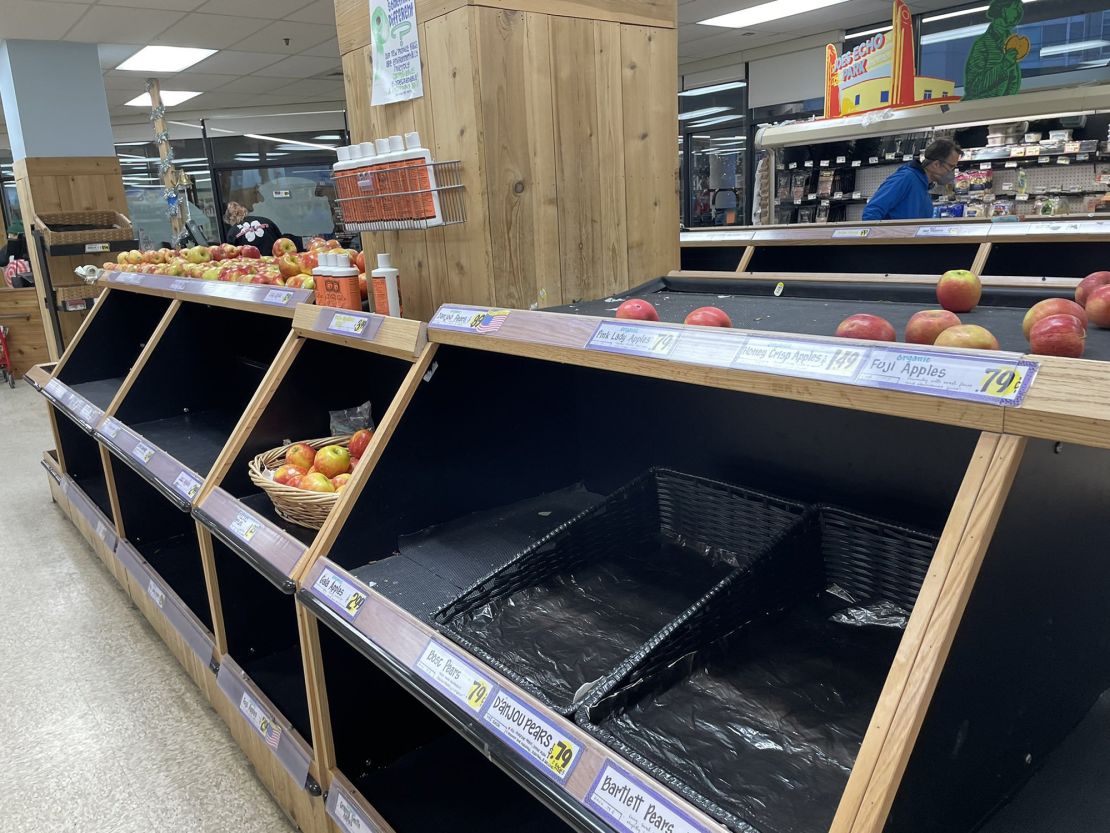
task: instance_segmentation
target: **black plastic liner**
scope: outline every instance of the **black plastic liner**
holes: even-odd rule
[[[590,690],[657,634],[691,613],[708,594],[748,566],[803,515],[804,506],[742,488],[655,468],[563,526],[492,573],[438,613],[436,619],[451,638],[561,714],[569,715]]]
[[[674,629],[651,643],[588,698],[576,718],[590,732],[730,828],[745,833],[811,833],[829,828],[935,546],[936,537],[827,507],[818,507],[776,544],[774,549]]]

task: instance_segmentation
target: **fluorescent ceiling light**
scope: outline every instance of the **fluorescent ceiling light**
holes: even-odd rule
[[[194,91],[161,90],[161,103],[166,107],[172,107],[196,97],[202,93]],[[144,93],[125,103],[125,106],[146,107],[148,108],[152,106],[151,98],[149,93]]]
[[[891,25],[886,25],[859,31],[846,32],[844,38],[846,40],[889,31],[893,28]]]
[[[716,124],[743,119],[743,116],[736,115],[734,116],[720,116],[692,123],[690,127],[704,127]]]
[[[728,142],[736,140],[741,141],[746,141],[746,136],[736,135],[735,136],[713,137],[711,141],[718,142]]]
[[[982,12],[986,11],[990,6],[984,5],[944,13],[937,15],[927,16],[922,18],[922,23],[929,23]],[[1023,0],[1023,4],[1027,5],[1037,0]]]
[[[711,136],[708,134],[691,134],[691,138],[696,139],[711,139]]]
[[[252,138],[257,140],[274,142],[281,144],[288,144],[303,147],[308,147],[325,150],[336,150],[335,146],[302,141],[293,139],[276,137],[258,134],[245,134],[245,138]]]
[[[723,106],[717,106],[698,109],[678,114],[678,120],[683,121],[695,118],[701,118],[707,116],[725,112],[731,110],[731,107]]]
[[[1110,41],[1100,39],[1098,40],[1089,40],[1046,47],[1042,47],[1039,52],[1041,57],[1046,57],[1078,51],[1095,50],[1101,50],[1110,45]]]
[[[920,41],[921,45],[926,45],[954,40],[976,37],[986,32],[989,24],[978,24],[921,36]]]
[[[218,50],[169,46],[146,46],[115,68],[119,70],[170,73],[179,72],[213,55]]]
[[[317,140],[339,140],[341,137],[337,134],[327,134],[325,135],[320,135],[313,137]]]
[[[848,0],[773,0],[765,3],[698,22],[702,25],[708,25],[732,28],[745,28],[780,19],[790,17],[845,2]]]
[[[683,91],[677,94],[681,97],[688,97],[699,96],[734,89],[742,88],[747,86],[746,81],[738,81],[736,82],[724,83],[711,86],[697,88]]]

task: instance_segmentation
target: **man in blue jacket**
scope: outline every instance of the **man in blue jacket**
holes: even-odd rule
[[[865,206],[862,220],[915,219],[933,217],[933,204],[930,192],[931,184],[948,184],[953,181],[961,150],[957,144],[947,139],[938,139],[927,146],[922,160],[915,160],[901,166],[883,182]]]

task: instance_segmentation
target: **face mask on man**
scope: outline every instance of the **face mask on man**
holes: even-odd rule
[[[955,170],[947,167],[942,161],[933,161],[932,166],[933,175],[931,178],[934,184],[940,186],[945,186],[954,184],[955,180]]]

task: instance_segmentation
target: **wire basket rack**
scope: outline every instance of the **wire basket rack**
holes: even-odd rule
[[[335,173],[338,198],[344,228],[348,233],[429,228],[464,223],[466,218],[460,161],[423,162],[419,160],[408,161],[371,165]]]

